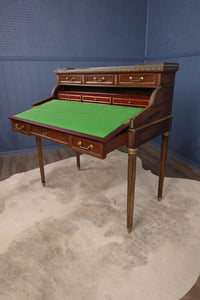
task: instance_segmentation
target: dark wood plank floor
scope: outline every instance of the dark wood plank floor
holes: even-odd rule
[[[4,157],[0,157],[0,180],[3,180],[7,178],[16,173],[24,172],[38,167],[37,152],[31,153],[21,154]],[[200,172],[189,166],[184,164],[176,159],[169,155],[168,155],[167,159],[166,172],[166,176],[170,177],[179,178],[184,178],[196,180],[200,181]],[[160,150],[151,145],[147,143],[140,147],[138,155],[142,160],[143,168],[147,170],[151,170],[153,174],[158,175],[159,167],[159,162]],[[54,150],[44,151],[44,164],[47,164],[63,159],[73,156],[75,156],[75,152],[69,149],[62,148]],[[181,300],[200,300],[200,276],[199,278],[193,287]],[[119,150],[126,152],[126,148],[123,147]]]

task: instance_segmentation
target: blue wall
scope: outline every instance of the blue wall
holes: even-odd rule
[[[83,0],[44,0],[24,1],[0,0],[0,7],[1,14],[0,23],[0,89],[1,93],[0,108],[0,155],[5,155],[22,151],[27,151],[35,147],[35,139],[12,132],[7,116],[11,115],[31,107],[31,103],[49,96],[52,89],[56,84],[56,77],[52,70],[56,67],[85,67],[113,65],[128,65],[143,62],[145,41],[147,0],[141,0]],[[46,141],[44,145],[48,146],[53,144]]]
[[[180,68],[176,75],[176,83],[174,95],[173,110],[173,125],[170,138],[169,149],[171,153],[193,166],[200,169],[200,79],[200,1],[196,0],[170,0],[166,1],[160,0],[150,0],[148,4],[147,37],[145,51],[145,58],[147,62],[156,61],[164,61],[177,62],[180,64]]]
[[[35,145],[35,140],[31,137],[27,137],[12,131],[7,117],[30,107],[33,102],[49,96],[52,88],[56,85],[56,77],[52,70],[56,67],[82,67],[135,64],[144,62],[161,61],[180,62],[180,69],[177,73],[173,108],[174,120],[169,146],[169,151],[183,160],[200,169],[200,120],[199,116],[200,108],[199,96],[200,92],[199,76],[200,68],[200,0],[194,0],[122,0],[64,0],[24,1],[0,0],[0,7],[1,14],[0,23],[0,89],[1,93],[0,108],[0,155],[4,155],[31,150]],[[44,141],[46,147],[53,144]]]

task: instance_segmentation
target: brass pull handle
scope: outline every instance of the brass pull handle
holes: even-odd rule
[[[44,132],[43,135],[48,136],[48,132]]]
[[[69,81],[71,79],[68,77],[69,76],[65,77],[65,80]],[[71,81],[75,81],[75,77],[73,77],[72,76]]]
[[[131,104],[131,101],[128,101],[128,104]]]
[[[93,80],[96,81],[101,81],[99,82],[105,81],[105,77],[101,77],[100,79],[97,79],[97,77],[93,77]]]
[[[143,81],[144,79],[143,75],[142,77],[141,75],[138,80],[134,79],[133,76],[129,76],[129,80],[137,82]]]
[[[82,146],[82,142],[80,140],[77,144],[80,148],[85,150],[89,150],[93,149],[93,145],[91,143],[90,145],[86,147]]]
[[[15,125],[15,129],[16,128],[20,130],[23,130],[24,129],[24,125],[22,125],[20,126],[17,122]]]

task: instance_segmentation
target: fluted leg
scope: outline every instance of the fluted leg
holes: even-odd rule
[[[78,152],[76,152],[76,156],[77,166],[78,170],[80,170],[80,153]]]
[[[38,158],[40,170],[41,177],[41,181],[43,185],[44,187],[45,185],[45,178],[44,169],[43,156],[42,147],[41,138],[37,137],[36,138],[36,142],[37,148]]]
[[[134,199],[135,187],[136,169],[136,158],[137,150],[139,149],[134,149],[128,148],[128,172],[127,191],[127,227],[129,234],[132,230],[133,220]]]
[[[160,161],[160,172],[159,176],[158,193],[158,201],[161,201],[162,197],[163,187],[164,179],[165,169],[167,153],[168,146],[169,132],[166,132],[162,134],[161,150]]]

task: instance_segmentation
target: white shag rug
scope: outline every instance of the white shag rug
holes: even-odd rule
[[[164,198],[161,202],[157,202],[156,196],[158,177],[143,169],[141,161],[137,160],[136,192],[135,197],[134,228],[131,234],[127,233],[126,226],[127,163],[127,154],[115,150],[104,161],[88,156],[81,156],[81,170],[77,171],[75,157],[50,164],[45,166],[46,180],[46,187],[41,186],[39,169],[32,170],[25,173],[16,174],[0,183],[0,300],[7,300],[113,300],[177,300],[184,296],[192,287],[199,276],[200,264],[200,182],[190,180],[165,178],[164,191]]]

